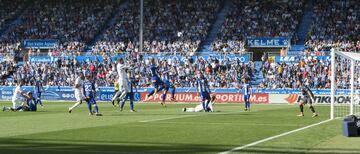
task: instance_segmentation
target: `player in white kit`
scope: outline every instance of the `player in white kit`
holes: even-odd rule
[[[183,108],[183,112],[205,112],[203,106],[203,104],[201,103],[199,104],[194,108]],[[211,96],[211,101],[208,105],[206,113],[207,112],[215,112],[213,105],[215,104],[216,97],[215,96]]]
[[[113,96],[112,100],[113,104],[115,100],[122,100],[126,95],[131,90],[129,86],[129,80],[127,76],[126,69],[130,69],[131,67],[127,65],[124,64],[124,61],[121,57],[118,61],[117,66],[118,79],[119,89],[117,93]]]
[[[7,111],[8,110],[13,111],[17,111],[21,110],[23,105],[24,105],[25,101],[25,98],[30,98],[26,93],[22,91],[22,87],[24,83],[21,79],[20,81],[18,81],[17,85],[13,93],[12,102],[12,107],[3,107],[3,111]]]
[[[81,71],[79,74],[79,76],[75,81],[74,90],[74,94],[77,102],[71,107],[70,107],[68,112],[71,113],[72,111],[73,110],[80,105],[81,105],[84,99],[83,88],[84,79],[85,79],[84,75]]]

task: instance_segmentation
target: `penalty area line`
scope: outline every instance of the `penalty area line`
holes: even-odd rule
[[[274,136],[270,137],[248,144],[242,146],[236,147],[232,149],[227,151],[221,152],[218,154],[229,154],[229,153],[244,149],[249,147],[254,146],[258,144],[272,140],[278,138],[294,133],[300,131],[316,126],[332,121],[332,119],[327,119],[329,120],[321,121],[321,122],[310,125],[300,128],[290,131]]]

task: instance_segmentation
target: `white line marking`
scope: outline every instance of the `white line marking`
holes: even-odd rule
[[[225,123],[217,122],[219,123],[209,122],[158,122],[156,123],[165,124],[183,124],[204,125],[208,124],[213,125],[228,125],[245,126],[272,126],[276,127],[277,126],[281,127],[288,126],[295,127],[300,125],[292,124],[269,124],[253,123]]]
[[[219,153],[220,154],[228,154],[232,152],[244,149],[258,144],[272,140],[280,137],[284,136],[300,131],[316,126],[320,125],[324,123],[326,123],[330,121],[332,121],[332,119],[327,119],[329,120],[321,121],[321,122],[310,125],[300,128],[287,132],[274,136],[263,139],[249,144],[233,148],[233,149]]]

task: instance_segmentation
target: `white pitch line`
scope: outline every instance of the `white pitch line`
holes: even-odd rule
[[[320,125],[324,123],[326,123],[330,121],[332,121],[332,119],[327,119],[329,120],[321,121],[321,122],[310,125],[300,128],[287,132],[274,136],[263,139],[249,144],[233,148],[233,149],[219,153],[220,154],[228,154],[232,152],[244,149],[258,144],[272,140],[280,137],[284,136],[300,131],[316,126]]]

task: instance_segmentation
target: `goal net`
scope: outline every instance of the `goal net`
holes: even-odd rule
[[[359,103],[360,101],[360,97],[358,89],[360,88],[360,53],[344,52],[337,49],[331,49],[331,90],[330,94],[331,98],[331,119],[339,117],[344,117],[348,115],[360,115],[360,107]]]

